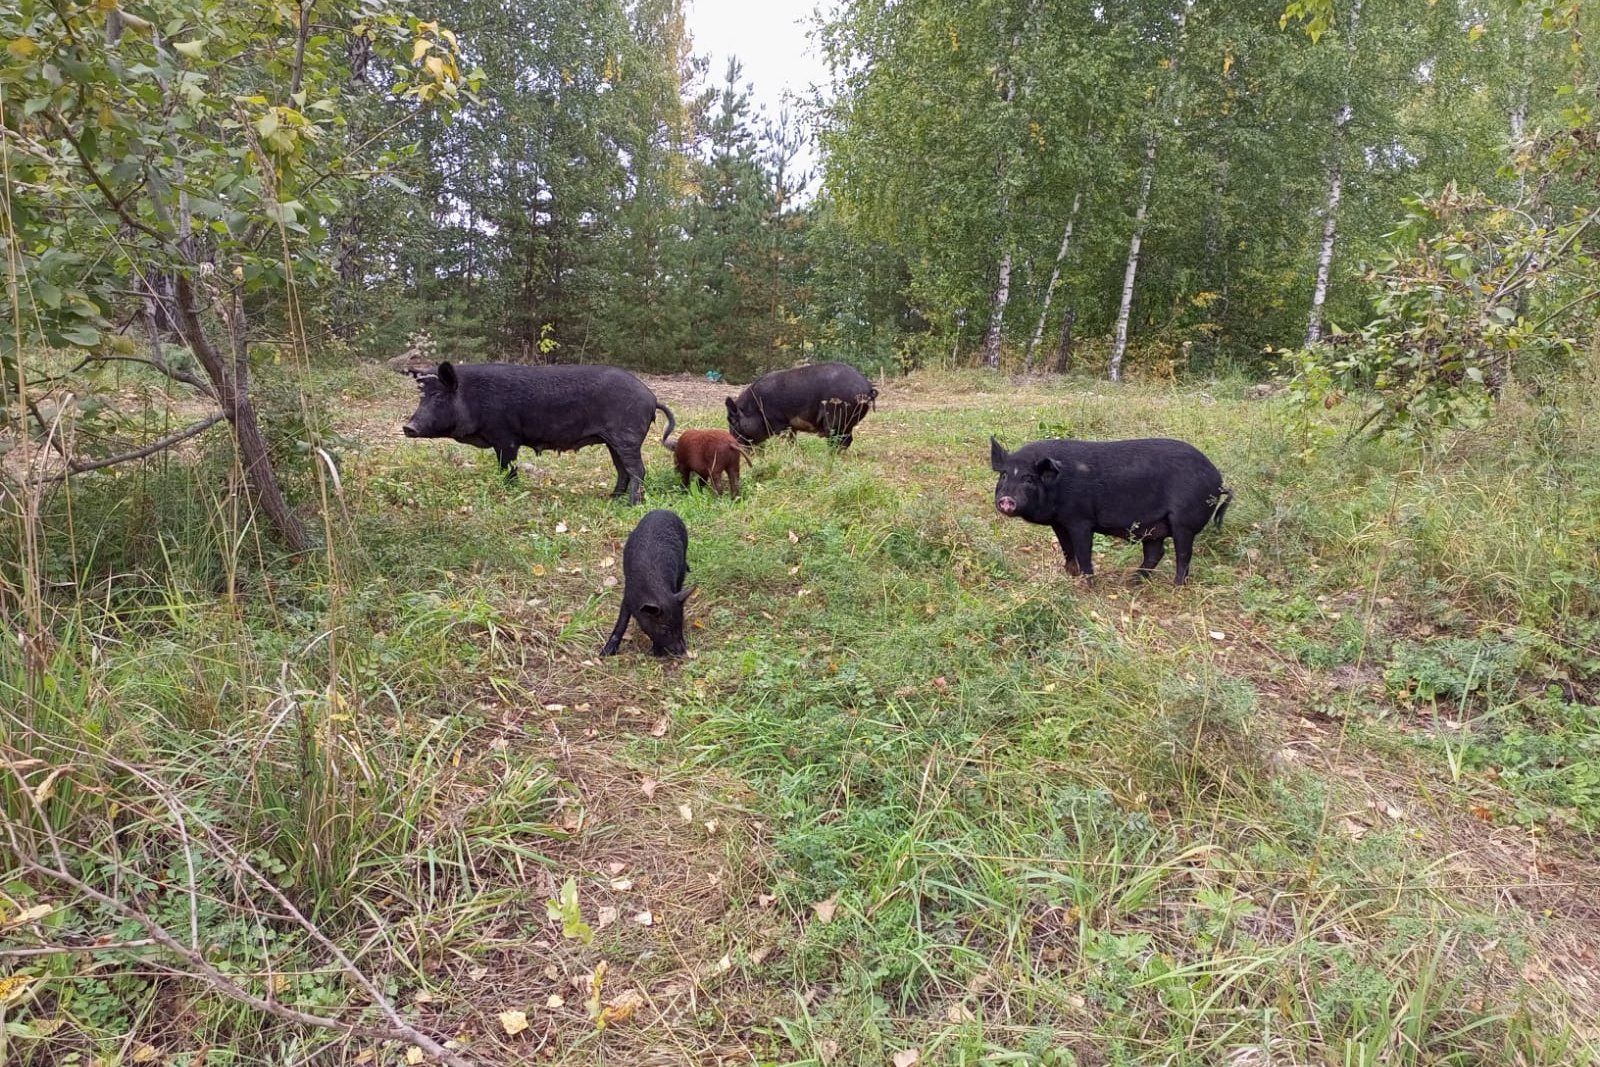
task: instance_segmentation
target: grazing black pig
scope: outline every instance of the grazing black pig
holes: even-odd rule
[[[1213,463],[1194,446],[1170,438],[1097,442],[1074,440],[1047,440],[1030,443],[1010,453],[991,437],[991,466],[1000,475],[994,497],[999,512],[1053,528],[1063,551],[1069,573],[1091,575],[1093,534],[1100,534],[1143,543],[1144,559],[1138,573],[1148,577],[1164,555],[1166,537],[1171,536],[1176,563],[1176,584],[1183,585],[1188,575],[1194,537],[1211,520],[1219,526],[1232,495]]]
[[[768,373],[744,388],[736,398],[726,398],[729,430],[743,445],[754,445],[780,433],[808,432],[822,435],[842,449],[850,447],[855,427],[873,406],[878,392],[858,370],[844,363],[828,362]]]
[[[645,514],[626,540],[623,556],[624,592],[618,620],[600,655],[609,656],[618,652],[630,618],[635,619],[651,640],[653,655],[686,656],[687,650],[684,634],[684,604],[695,588],[682,586],[689,571],[687,560],[688,532],[681,518],[671,510],[657,509]]]
[[[613,497],[627,493],[631,504],[642,502],[645,469],[641,449],[658,409],[667,415],[666,439],[676,424],[673,415],[638,378],[619,368],[597,365],[532,366],[496,363],[458,365],[443,361],[433,374],[415,374],[421,397],[418,408],[402,429],[407,438],[448,438],[477,447],[493,449],[508,481],[515,478],[515,460],[520,447],[565,451],[600,444],[608,449],[618,475]]]

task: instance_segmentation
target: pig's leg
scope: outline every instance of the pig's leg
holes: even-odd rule
[[[617,654],[630,618],[630,614],[625,602],[620,610],[618,619],[608,640],[601,652],[602,657]]]
[[[507,446],[495,446],[494,450],[500,468],[508,483],[514,482],[516,478],[516,472],[515,461],[520,447],[514,444]]]
[[[1056,527],[1057,535],[1062,545],[1067,561],[1068,572],[1089,576],[1093,575],[1092,553],[1094,533],[1092,523],[1075,523],[1065,527]]]
[[[1181,527],[1173,527],[1172,536],[1176,567],[1175,585],[1181,585],[1185,584],[1190,565],[1194,536],[1194,532]]]
[[[1165,554],[1165,538],[1150,538],[1143,541],[1144,560],[1137,572],[1148,579]]]

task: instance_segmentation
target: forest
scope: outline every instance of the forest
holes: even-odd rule
[[[827,73],[772,107],[756,103],[766,73],[700,50],[690,0],[13,0],[0,6],[0,242],[6,253],[0,381],[0,1062],[26,1065],[496,1063],[1334,1067],[1600,1064],[1600,260],[1600,6],[1563,0],[828,0],[790,34]],[[802,432],[748,446],[738,497],[679,481],[654,411],[633,501],[610,499],[606,449],[550,446],[512,462],[411,428],[449,363],[625,368],[682,430],[733,427],[739,390],[774,370],[841,362],[866,376],[847,449]],[[1040,438],[1188,441],[1227,479],[1227,520],[1200,532],[1187,585],[1136,574],[1140,548],[1101,537],[1091,579],[1043,527],[1007,518],[988,458]],[[619,624],[628,536],[648,508],[676,511],[688,531],[687,658],[657,659]]]

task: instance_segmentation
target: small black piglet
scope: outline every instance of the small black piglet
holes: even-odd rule
[[[609,656],[618,652],[630,618],[635,619],[651,640],[653,655],[685,656],[688,652],[684,636],[684,604],[696,587],[683,587],[689,568],[687,561],[688,532],[681,518],[671,510],[657,509],[646,514],[626,539],[623,556],[624,592],[618,620],[600,655]]]

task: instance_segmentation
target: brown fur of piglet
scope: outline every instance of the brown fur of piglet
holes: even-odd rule
[[[685,488],[689,487],[692,474],[719,495],[723,492],[720,482],[726,480],[734,496],[740,495],[740,463],[748,455],[731,432],[720,430],[683,430],[676,439],[663,440],[663,446],[674,453],[676,467]]]

